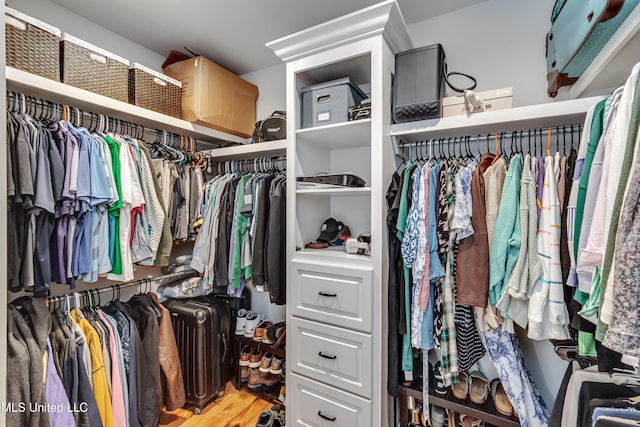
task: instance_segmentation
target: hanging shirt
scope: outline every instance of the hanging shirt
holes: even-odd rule
[[[569,320],[564,298],[559,246],[560,242],[560,214],[557,190],[557,175],[559,171],[559,159],[554,165],[554,157],[548,156],[545,161],[545,176],[542,200],[540,224],[538,234],[538,252],[542,266],[542,274],[535,286],[530,298],[528,317],[529,321],[528,337],[535,340],[552,339],[569,339],[568,326]]]
[[[506,289],[495,306],[504,313],[522,328],[526,328],[528,321],[528,299],[541,274],[541,266],[538,254],[537,239],[537,228],[538,222],[537,211],[536,183],[529,167],[523,167],[520,183],[520,197],[519,204],[520,226],[520,248],[516,264],[508,281]],[[530,165],[530,157],[527,153],[523,165]]]
[[[515,154],[509,164],[509,168],[504,181],[496,223],[490,251],[490,267],[489,300],[492,305],[496,304],[500,298],[507,284],[518,257],[520,246],[520,214],[518,205],[520,196],[520,182],[522,174],[522,162],[520,154]]]

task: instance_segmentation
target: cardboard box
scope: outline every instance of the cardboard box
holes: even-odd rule
[[[182,82],[182,119],[209,127],[228,133],[247,138],[252,135],[256,120],[256,103],[259,88],[211,61],[199,56],[168,65],[164,69],[164,73]]]
[[[512,108],[512,96],[513,92],[511,87],[475,93],[483,100],[483,107],[473,110],[473,106],[467,103],[464,96],[445,97],[443,100],[443,108],[442,117],[448,117],[461,115],[474,114],[479,112],[506,109]]]

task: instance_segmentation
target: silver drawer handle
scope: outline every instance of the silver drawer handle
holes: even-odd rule
[[[323,291],[319,291],[318,293],[320,296],[329,297],[337,297],[337,294],[335,293],[327,293]]]
[[[324,352],[319,352],[318,355],[324,358],[334,360],[338,357],[335,355],[329,355],[322,353]]]
[[[318,411],[318,416],[319,416],[324,419],[329,421],[334,422],[336,419],[336,417],[330,417],[323,414],[322,413],[321,411]]]

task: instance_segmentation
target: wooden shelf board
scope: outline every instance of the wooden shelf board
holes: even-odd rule
[[[87,112],[99,113],[154,129],[160,129],[182,135],[194,137],[198,140],[208,142],[224,142],[245,143],[247,139],[162,114],[85,90],[10,67],[6,67],[6,82],[7,90],[19,92],[36,97],[78,108]]]
[[[324,196],[322,195],[331,196],[348,196],[352,197],[357,196],[367,196],[371,194],[371,187],[358,187],[356,188],[340,187],[338,188],[313,188],[297,189],[296,192],[297,195],[313,195]]]
[[[338,149],[344,149],[370,146],[371,124],[371,119],[364,119],[360,120],[350,121],[301,129],[296,132],[296,142],[299,144],[312,144],[333,150]]]
[[[629,15],[576,82],[569,90],[569,98],[576,98],[585,95],[610,93],[619,86],[623,85],[630,74],[634,65],[638,62],[640,51],[640,8],[636,7]]]
[[[500,414],[496,409],[490,397],[484,405],[479,405],[467,400],[463,401],[456,398],[449,391],[446,396],[437,395],[432,389],[429,393],[429,403],[438,406],[451,409],[459,413],[463,413],[491,424],[500,427],[515,427],[520,425],[518,418],[514,416],[507,416]],[[410,387],[399,385],[399,393],[407,396],[411,396],[418,400],[422,401],[423,397],[421,386],[415,382]]]
[[[592,97],[574,100],[561,101],[509,109],[477,113],[469,116],[457,116],[391,125],[391,135],[403,141],[411,141],[460,136],[479,135],[490,133],[551,127],[582,123],[589,108],[599,101],[603,97]]]
[[[215,161],[240,160],[252,159],[262,157],[274,157],[286,155],[287,145],[287,140],[278,140],[252,144],[245,144],[208,150],[208,153],[212,155]]]

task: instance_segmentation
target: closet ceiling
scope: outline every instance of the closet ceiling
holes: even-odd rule
[[[184,0],[180,1],[164,0],[52,0],[56,3],[151,50],[164,56],[172,49],[181,49],[185,46],[211,59],[238,74],[244,74],[274,65],[281,61],[266,47],[265,43],[377,3],[381,0]],[[417,22],[487,1],[482,0],[397,0],[408,25]]]

